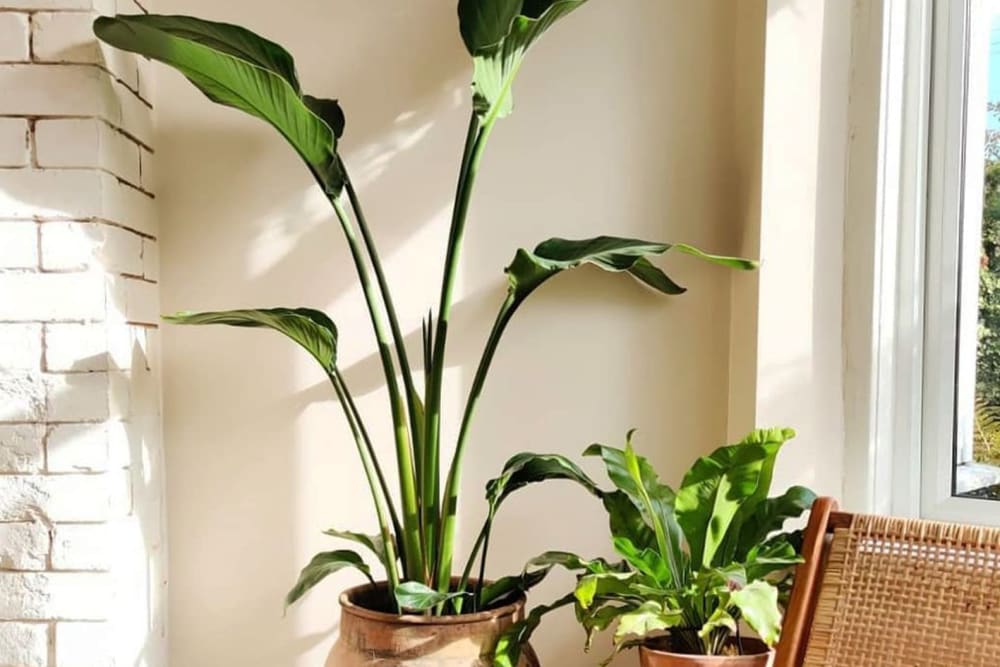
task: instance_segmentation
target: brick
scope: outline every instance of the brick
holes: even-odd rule
[[[38,237],[37,224],[30,222],[0,222],[0,269],[21,268],[38,268]]]
[[[92,25],[95,15],[88,13],[54,13],[40,12],[33,16],[33,51],[37,62],[52,62],[97,64],[101,62],[101,51],[98,46],[98,41],[93,32]]]
[[[0,664],[9,667],[48,667],[48,625],[39,623],[28,623],[0,622]]]
[[[29,45],[29,24],[27,15],[22,13],[0,12],[0,61],[7,62],[23,62],[30,60]]]
[[[39,521],[29,523],[12,523],[0,524],[0,570],[40,571],[46,569],[49,550],[49,532],[47,527]],[[0,665],[4,664],[0,656]]]
[[[142,275],[149,280],[158,281],[160,276],[159,259],[159,248],[156,242],[146,238],[143,243],[142,253],[143,269]]]
[[[20,522],[42,520],[50,522],[101,522],[128,514],[130,500],[127,496],[127,482],[120,473],[77,475],[72,474],[45,476],[35,475],[6,475],[0,485],[0,522]]]
[[[47,417],[49,421],[82,421],[107,419],[109,415],[109,382],[107,373],[97,372],[96,373],[52,374],[46,376],[45,381],[47,388]]]
[[[55,630],[55,641],[56,667],[115,667],[114,648],[114,636],[109,625],[105,623],[73,623],[63,622],[57,624]],[[118,639],[122,639],[119,631]]]
[[[49,472],[102,472],[107,470],[109,459],[109,433],[107,424],[63,424],[51,427],[46,440],[47,462]]]
[[[107,173],[85,170],[48,169],[44,170],[14,170],[3,173],[3,186],[0,190],[0,217],[14,219],[57,218],[77,220],[99,218],[111,221],[145,234],[155,235],[155,207],[151,198],[134,188],[119,182],[117,178]]]
[[[56,619],[79,620],[105,620],[109,616],[112,599],[109,575],[102,573],[10,573],[0,572],[0,618],[19,620],[43,620]]]
[[[152,111],[146,103],[130,91],[119,90],[119,101],[121,112],[121,119],[120,126],[124,131],[133,136],[147,146],[154,147],[153,132]]]
[[[156,193],[157,181],[156,162],[154,154],[145,148],[140,147],[140,184],[143,190],[152,193]]]
[[[43,420],[45,413],[45,387],[39,375],[31,372],[15,371],[0,368],[0,422],[26,422]]]
[[[109,386],[108,393],[108,410],[110,419],[127,419],[131,413],[131,397],[130,374],[127,372],[108,372],[108,379]]]
[[[115,124],[121,123],[122,117],[121,102],[109,76],[97,67],[84,65],[0,64],[0,89],[5,93],[0,98],[0,115],[63,116],[92,116],[104,118]]]
[[[0,473],[29,473],[39,471],[43,464],[43,449],[44,427],[37,424],[21,424],[17,425],[0,425]],[[4,541],[0,540],[0,546]]]
[[[74,274],[0,274],[0,320],[15,321],[62,320],[101,320],[105,314],[105,284],[103,275],[95,273],[78,273]]]
[[[38,324],[22,324],[0,324],[0,367],[9,370],[40,370],[40,366],[42,351],[42,326]]]
[[[109,370],[108,332],[104,324],[46,324],[45,329],[45,369],[50,372],[84,372]]]
[[[52,567],[57,570],[98,571],[107,571],[111,569],[112,561],[112,546],[114,542],[110,524],[59,524],[55,527],[52,544]]]
[[[108,307],[118,316],[124,316],[124,321],[133,324],[160,324],[160,313],[159,292],[156,284],[143,280],[126,277],[113,278],[110,293],[111,302]]]
[[[28,136],[28,124],[26,120],[17,118],[0,118],[0,167],[22,167],[29,164]]]
[[[97,269],[112,273],[125,273],[140,276],[143,270],[142,247],[142,237],[132,232],[117,227],[97,223],[51,222],[40,226],[41,265],[43,269],[55,271]]]
[[[36,123],[35,140],[37,163],[41,167],[97,168],[105,169],[135,185],[140,185],[139,146],[127,137],[99,119],[43,119]]]

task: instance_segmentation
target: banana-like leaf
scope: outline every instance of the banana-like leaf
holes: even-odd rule
[[[638,609],[625,613],[618,618],[618,624],[614,636],[614,640],[617,645],[630,636],[643,638],[654,632],[665,630],[680,624],[682,620],[682,614],[680,610],[669,608],[656,601],[649,600],[642,603]]]
[[[286,608],[298,601],[303,595],[328,576],[346,568],[353,568],[363,573],[370,582],[374,584],[369,567],[356,552],[347,550],[318,553],[301,572],[297,582],[287,595],[285,601]]]
[[[103,41],[117,48],[135,53],[163,63],[179,71],[212,101],[241,110],[268,123],[281,133],[308,165],[316,178],[329,194],[339,194],[344,184],[344,178],[337,152],[337,139],[343,132],[344,116],[336,101],[315,98],[302,93],[292,58],[282,47],[238,26],[183,16],[148,15],[120,15],[113,17],[99,17],[94,24],[94,33]]]
[[[584,609],[590,608],[599,597],[610,596],[616,599],[626,598],[633,593],[631,586],[637,578],[636,572],[607,572],[606,573],[588,574],[579,578],[574,593],[578,605]]]
[[[377,557],[380,562],[389,566],[386,559],[388,558],[384,540],[381,535],[368,535],[360,533],[348,531],[341,531],[334,529],[328,529],[322,533],[329,536],[354,542],[367,548]]]
[[[602,493],[594,481],[575,464],[565,456],[553,454],[543,455],[527,452],[518,454],[510,458],[505,465],[500,476],[489,481],[486,487],[486,497],[493,510],[514,492],[528,485],[554,479],[567,480],[577,482],[593,495],[601,497]]]
[[[669,487],[659,482],[656,472],[645,458],[637,455],[632,450],[630,432],[627,447],[623,450],[598,444],[592,445],[584,452],[584,456],[601,456],[609,477],[618,489],[627,496],[656,536],[654,544],[668,565],[672,581],[677,586],[683,586],[686,579],[686,557],[683,551],[683,535],[674,510],[675,494]],[[641,542],[634,542],[638,547],[650,546]]]
[[[548,551],[528,561],[525,567],[526,573],[535,567],[550,568],[554,566],[560,566],[572,572],[583,571],[592,574],[599,574],[615,572],[621,573],[627,570],[620,564],[612,564],[602,558],[588,560],[570,552],[554,551]]]
[[[413,581],[406,581],[396,587],[394,593],[396,601],[401,609],[413,611],[425,611],[452,599],[465,596],[471,594],[463,592],[442,593],[419,582]]]
[[[764,542],[771,533],[781,530],[786,520],[797,518],[810,509],[817,496],[811,489],[799,486],[792,486],[781,496],[766,499],[753,515],[747,518],[739,533],[739,542],[736,553],[738,557],[749,552],[755,546]]]
[[[780,636],[781,624],[781,614],[778,604],[778,589],[764,580],[757,580],[745,587],[732,593],[730,599],[730,604],[740,610],[741,617],[760,636],[761,640],[770,646],[776,644]]]
[[[603,495],[603,504],[609,516],[609,522],[610,532],[613,538],[627,540],[638,550],[647,549],[655,549],[657,545],[656,538],[650,526],[646,523],[640,510],[623,491],[615,491]]]
[[[613,536],[614,549],[636,570],[650,577],[659,585],[666,586],[672,579],[669,569],[663,557],[653,548],[648,547],[639,549],[629,538],[621,536]]]
[[[649,261],[648,257],[661,255],[671,250],[684,253],[715,264],[745,270],[752,270],[758,265],[750,260],[709,254],[686,244],[670,244],[615,237],[602,236],[583,240],[550,239],[538,245],[532,253],[522,249],[518,250],[513,261],[506,270],[509,286],[509,293],[515,307],[547,280],[566,270],[590,264],[611,272],[626,272],[641,282],[665,294],[672,295],[682,294],[685,290]]]
[[[338,334],[336,326],[328,316],[317,310],[302,308],[296,309],[277,308],[273,309],[253,309],[194,313],[184,312],[162,317],[166,322],[184,325],[223,325],[256,328],[267,328],[280,332],[296,342],[312,355],[328,374],[332,372],[336,364]]]
[[[759,516],[759,509],[766,501],[770,490],[777,453],[777,449],[773,456],[765,460],[761,468],[757,489],[753,495],[743,501],[733,519],[731,527],[724,539],[722,547],[717,551],[716,559],[724,561],[742,560],[747,553],[739,548],[742,541],[740,537],[745,525],[752,522],[754,518]],[[780,445],[795,437],[795,430],[782,428],[757,429],[748,435],[738,444],[743,445],[774,443]],[[735,553],[730,545],[736,545]]]
[[[698,566],[711,567],[716,555],[742,505],[751,500],[758,494],[762,479],[784,440],[751,440],[744,444],[725,446],[718,449],[709,456],[700,458],[684,477],[675,502],[677,519],[689,544],[692,563]]]
[[[512,110],[511,87],[527,51],[535,41],[559,19],[584,4],[587,0],[459,0],[458,7],[460,30],[467,49],[474,59],[474,107],[482,118],[508,116]]]
[[[569,594],[548,605],[541,605],[533,609],[524,620],[516,623],[503,632],[499,638],[495,651],[494,667],[515,667],[519,664],[524,645],[529,641],[532,634],[536,630],[545,614],[560,608],[574,603],[574,594]]]
[[[788,540],[786,535],[781,535],[762,544],[757,545],[750,550],[744,565],[747,580],[751,581],[764,578],[774,573],[788,570],[803,561],[797,548]]]

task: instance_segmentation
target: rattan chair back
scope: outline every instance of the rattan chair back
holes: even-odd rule
[[[774,667],[1000,667],[1000,529],[836,512],[834,500],[821,497],[812,510],[803,550],[806,561],[798,570]]]

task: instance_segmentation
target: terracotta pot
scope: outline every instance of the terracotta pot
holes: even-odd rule
[[[368,585],[356,587],[343,593],[339,599],[342,610],[339,637],[326,661],[326,667],[492,667],[493,650],[500,634],[507,628],[524,617],[524,597],[509,605],[479,613],[447,617],[400,615],[375,610],[378,600],[385,600],[386,584],[382,583],[374,587]],[[538,659],[529,645],[524,651],[518,667],[539,667]]]
[[[640,667],[771,667],[774,657],[774,651],[758,640],[746,638],[742,640],[743,655],[725,656],[713,656],[676,653],[656,647],[640,646]]]

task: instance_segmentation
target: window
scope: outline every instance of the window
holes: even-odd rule
[[[923,341],[921,451],[922,468],[921,513],[931,518],[1000,524],[1000,0],[964,0],[934,4],[931,28],[928,164],[926,184],[925,277],[923,288]]]

